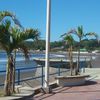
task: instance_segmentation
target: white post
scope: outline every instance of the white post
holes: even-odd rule
[[[50,42],[50,9],[51,3],[50,5],[51,1],[52,0],[47,0],[47,17],[46,21],[47,19],[46,26],[46,49],[45,62],[45,80],[44,87],[47,88],[48,88],[49,84],[49,56]]]

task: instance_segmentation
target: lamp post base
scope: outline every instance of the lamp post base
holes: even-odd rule
[[[52,89],[49,87],[43,87],[42,90],[42,92],[47,94],[52,93]]]

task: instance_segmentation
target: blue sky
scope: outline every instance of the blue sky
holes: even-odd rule
[[[56,41],[60,40],[60,36],[64,33],[68,31],[73,28],[78,28],[76,27],[83,24],[84,32],[94,32],[98,33],[99,37],[100,29],[100,0],[50,0],[52,1],[51,4],[52,5],[51,12],[51,41]],[[26,28],[37,28],[41,33],[41,38],[44,39],[45,39],[46,27],[46,0],[0,0],[0,11],[5,10],[11,11],[11,12],[15,13],[17,17],[20,21],[22,25]]]

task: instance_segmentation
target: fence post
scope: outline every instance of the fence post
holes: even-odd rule
[[[58,74],[60,77],[60,65],[58,65]]]
[[[62,63],[62,59],[61,61],[61,64],[58,65],[58,74],[60,77],[60,68]]]
[[[43,76],[44,78],[43,71],[43,65],[41,65],[42,67],[42,71],[41,75],[42,73],[41,77],[42,87],[43,85]]]
[[[85,68],[87,63],[86,58],[85,56],[85,62],[84,60],[85,65],[83,69],[83,73],[85,73]]]
[[[18,69],[18,85],[20,85],[20,69]]]

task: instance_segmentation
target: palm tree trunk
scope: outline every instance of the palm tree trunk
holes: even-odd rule
[[[69,49],[69,53],[70,65],[70,74],[72,77],[73,73],[73,64],[72,51],[72,45]]]
[[[6,76],[4,88],[4,95],[7,96],[8,95],[9,96],[10,95],[9,84],[9,68],[7,64]]]
[[[13,63],[14,61],[13,65],[14,63],[13,68],[13,73],[12,86],[12,90],[14,94],[15,92],[15,70],[16,58],[16,48],[14,51],[14,58]]]
[[[80,50],[81,38],[80,40],[78,50],[78,57],[76,70],[76,74],[77,76],[79,72],[80,62]]]
[[[71,48],[71,68],[72,72],[71,70],[71,75],[73,75],[73,58],[72,49],[72,45]]]
[[[13,72],[13,64],[11,54],[9,54],[8,57],[7,69],[6,73],[6,77],[4,89],[5,93],[6,96],[10,96],[12,93],[12,82],[13,74],[12,76]]]
[[[6,76],[4,88],[5,95],[7,96],[11,95],[10,86],[10,63],[9,65],[10,60],[8,56],[8,59],[6,71]]]

